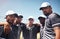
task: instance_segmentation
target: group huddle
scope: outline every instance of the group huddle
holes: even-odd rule
[[[40,7],[40,10],[42,10],[42,11],[44,15],[38,17],[39,23],[34,23],[34,17],[33,16],[30,16],[28,17],[28,23],[23,23],[22,20],[23,19],[23,15],[20,15],[16,13],[14,11],[9,11],[6,13],[6,17],[5,18],[6,19],[6,22],[0,22],[0,26],[1,28],[0,28],[0,39],[20,39],[20,35],[22,31],[22,34],[23,34],[23,39],[37,39],[37,33],[40,32],[40,39],[60,39],[60,15],[57,14],[52,11],[52,8],[51,6],[50,3],[47,2],[42,3],[41,7]],[[45,16],[44,16],[45,15]]]

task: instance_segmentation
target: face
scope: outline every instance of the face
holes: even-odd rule
[[[16,18],[14,23],[18,23],[17,24],[21,23],[22,19],[23,18],[18,17]]]
[[[47,16],[52,13],[52,8],[50,7],[44,7],[43,9],[42,7],[43,14]]]
[[[15,19],[15,16],[11,15],[7,15],[9,16],[6,16],[6,21],[10,23],[13,23]]]
[[[39,20],[41,24],[44,24],[45,23],[45,19],[44,18],[40,18],[40,20]]]
[[[32,24],[33,24],[34,20],[35,19],[29,19],[29,23]]]

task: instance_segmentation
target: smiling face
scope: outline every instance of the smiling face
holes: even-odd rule
[[[16,17],[16,22],[17,24],[21,23],[22,19],[23,18],[19,17],[17,19]]]
[[[34,19],[31,18],[28,20],[31,25],[32,23],[33,25]]]
[[[43,24],[45,23],[45,18],[40,18],[39,21],[42,25]]]
[[[6,17],[6,21],[12,24],[13,24],[14,20],[15,20],[15,16],[13,15],[7,15]]]
[[[42,10],[44,15],[47,16],[51,14],[52,13],[52,9],[51,6],[47,6],[49,7],[43,7]]]

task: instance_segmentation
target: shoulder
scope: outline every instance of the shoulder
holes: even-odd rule
[[[7,22],[3,22],[4,24],[4,26],[9,26],[11,25]]]
[[[21,23],[21,24],[26,26],[26,24],[25,23]]]
[[[32,24],[36,27],[40,27],[40,24]]]
[[[51,13],[53,14],[49,15],[49,19],[60,18],[60,15],[55,13]]]
[[[9,23],[7,22],[0,22],[5,25],[9,25]]]

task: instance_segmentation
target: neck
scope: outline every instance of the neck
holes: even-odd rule
[[[46,15],[48,17],[52,12],[52,10],[50,13]]]

